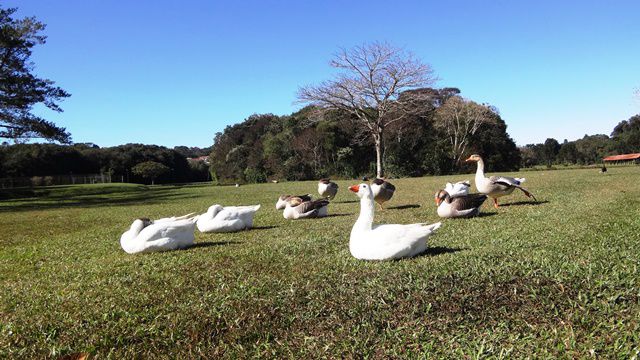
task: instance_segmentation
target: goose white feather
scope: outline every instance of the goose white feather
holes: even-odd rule
[[[252,228],[254,216],[261,205],[243,206],[232,206],[224,207],[218,204],[210,206],[206,213],[200,215],[197,224],[198,230],[204,233],[213,232],[232,232]]]
[[[375,207],[373,194],[369,185],[363,184],[351,186],[349,189],[357,194],[360,199],[360,214],[351,231],[349,246],[351,254],[356,258],[364,260],[389,260],[416,256],[427,249],[427,238],[442,225],[438,222],[430,225],[420,223],[403,225],[399,224],[373,225]]]
[[[147,219],[136,219],[132,224],[129,230],[123,233],[120,239],[120,244],[124,251],[130,254],[173,250],[185,248],[193,245],[195,238],[194,234],[196,221],[199,217],[188,217],[192,214],[181,217],[176,217],[159,219],[154,221]]]
[[[445,191],[452,197],[467,195],[469,194],[469,190],[471,185],[469,180],[464,180],[466,181],[460,181],[452,184],[452,183],[447,182],[445,186],[444,191]]]

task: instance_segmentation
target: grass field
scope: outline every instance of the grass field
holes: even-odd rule
[[[626,358],[637,357],[640,346],[640,167],[620,167],[604,175],[593,169],[528,172],[526,185],[541,202],[531,205],[520,192],[502,200],[507,205],[496,211],[486,202],[483,217],[463,220],[446,220],[438,233],[429,239],[430,250],[418,258],[388,262],[362,262],[351,257],[348,250],[349,233],[360,205],[346,187],[356,181],[339,181],[340,191],[327,218],[287,221],[274,208],[276,196],[285,193],[315,193],[315,182],[249,185],[240,187],[104,185],[43,188],[15,193],[4,192],[0,207],[0,357],[41,358],[86,351],[98,358],[280,357],[291,358],[391,357],[462,358]],[[135,217],[162,217],[204,211],[212,204],[263,204],[256,217],[254,230],[231,234],[196,234],[197,246],[183,251],[129,255],[120,250],[119,238]],[[376,223],[437,222],[433,195],[446,181],[472,179],[472,175],[393,180],[398,189],[387,210],[376,212]]]

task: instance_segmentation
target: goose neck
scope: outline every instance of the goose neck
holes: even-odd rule
[[[373,222],[375,207],[373,200],[363,197],[360,201],[361,206],[360,210],[360,214],[353,228],[353,229],[364,230],[371,230]]]

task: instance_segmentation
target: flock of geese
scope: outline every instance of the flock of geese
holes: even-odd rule
[[[394,224],[374,225],[375,203],[383,210],[383,205],[392,198],[396,187],[384,179],[375,179],[369,184],[363,183],[349,187],[350,191],[356,194],[360,200],[360,214],[351,231],[349,245],[350,252],[355,258],[365,260],[388,260],[412,257],[427,250],[427,238],[441,226],[440,222],[433,224],[420,223],[410,224]],[[215,232],[234,232],[252,228],[254,216],[261,206],[222,206],[217,204],[210,207],[206,213],[200,215],[190,214],[184,216],[151,220],[147,218],[136,219],[128,230],[121,235],[120,243],[124,251],[131,254],[136,253],[173,250],[185,248],[193,245],[195,238],[195,228],[204,233]],[[501,176],[486,177],[484,171],[484,160],[478,155],[472,155],[465,161],[478,163],[474,182],[479,193],[469,194],[471,183],[467,181],[446,184],[445,188],[435,194],[438,216],[445,218],[471,217],[479,214],[481,206],[489,196],[493,199],[494,207],[498,208],[498,198],[512,193],[516,188],[535,201],[535,197],[521,185],[526,179]],[[291,195],[281,195],[276,202],[276,209],[283,210],[284,219],[298,219],[324,217],[328,215],[328,206],[335,197],[339,188],[337,184],[327,179],[321,179],[318,183],[319,199],[313,200],[311,194],[295,196]]]

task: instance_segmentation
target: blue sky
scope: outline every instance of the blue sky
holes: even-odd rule
[[[634,89],[640,87],[640,1],[410,1],[400,2],[370,1],[352,2],[330,1],[164,1],[4,0],[3,7],[19,7],[18,16],[34,16],[47,25],[48,44],[36,48],[33,57],[38,75],[51,79],[73,95],[61,104],[65,112],[58,114],[40,108],[35,111],[69,130],[75,142],[92,142],[104,147],[133,142],[164,145],[211,146],[214,134],[254,113],[290,114],[301,106],[294,104],[297,87],[331,78],[334,72],[327,64],[336,49],[378,40],[404,47],[432,66],[440,80],[436,87],[458,86],[465,97],[497,106],[508,126],[508,131],[518,145],[543,141],[548,137],[573,140],[587,134],[610,133],[616,123],[640,112],[640,101],[633,98]]]

